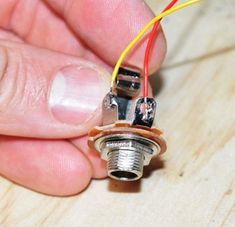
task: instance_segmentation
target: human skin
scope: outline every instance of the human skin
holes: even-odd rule
[[[23,0],[0,0],[0,132],[0,175],[10,180],[33,190],[46,194],[60,196],[74,195],[86,189],[92,179],[106,178],[105,164],[96,152],[89,149],[87,145],[87,134],[92,127],[100,124],[101,116],[101,102],[110,85],[110,73],[121,52],[129,42],[138,32],[154,15],[145,3],[139,0]],[[163,32],[160,28],[151,54],[150,71],[154,72],[159,68],[164,58],[166,50],[166,44]],[[125,60],[125,64],[142,68],[146,37],[141,41],[131,52]]]

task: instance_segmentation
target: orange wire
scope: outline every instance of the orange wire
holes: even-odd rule
[[[149,36],[147,46],[145,51],[144,64],[144,97],[148,97],[148,81],[149,69],[148,71],[149,61],[150,53],[152,49],[153,43],[161,20],[160,20],[155,23],[153,28]],[[173,7],[177,2],[179,0],[172,0],[166,7],[162,12],[164,12],[169,9]]]

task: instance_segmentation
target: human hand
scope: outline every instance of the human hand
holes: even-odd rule
[[[110,81],[109,73],[114,65],[124,47],[153,16],[149,8],[140,0],[33,0],[14,0],[10,1],[0,0],[0,125],[0,174],[5,177],[21,185],[40,192],[53,195],[70,195],[78,193],[85,189],[92,178],[102,178],[106,177],[105,163],[101,161],[98,154],[88,148],[86,135],[93,126],[100,124],[101,114],[100,106],[102,99],[109,89]],[[164,58],[166,47],[164,36],[160,29],[152,54],[150,68],[152,72],[158,69]],[[125,63],[142,68],[146,36],[141,43],[128,56]]]

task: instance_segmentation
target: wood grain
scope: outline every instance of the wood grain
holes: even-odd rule
[[[163,155],[162,160],[155,159],[146,170],[145,176],[141,183],[124,184],[107,180],[93,181],[88,189],[80,195],[69,198],[58,198],[41,195],[15,185],[4,179],[0,179],[0,227],[59,226],[91,226],[102,227],[119,226],[138,227],[147,226],[172,227],[235,226],[235,67],[235,0],[208,0],[198,5],[177,13],[164,20],[163,25],[168,42],[168,55],[162,68],[158,74],[151,79],[159,106],[159,111],[156,123],[164,130],[166,139],[168,143],[168,151]],[[156,13],[165,5],[167,1],[147,0]]]

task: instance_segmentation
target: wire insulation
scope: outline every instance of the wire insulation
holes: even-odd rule
[[[134,46],[142,37],[155,23],[164,17],[165,17],[181,9],[196,3],[200,2],[202,0],[191,0],[176,6],[162,13],[156,17],[151,20],[139,33],[129,44],[124,50],[121,54],[116,64],[112,74],[111,83],[111,88],[113,88],[118,72],[119,69],[124,59],[128,53]]]
[[[152,30],[149,35],[148,41],[145,52],[144,61],[144,66],[143,70],[144,76],[144,90],[143,88],[144,97],[148,97],[149,92],[148,89],[148,84],[149,68],[148,70],[149,65],[149,61],[150,55],[153,45],[155,39],[160,23],[161,20],[160,20],[156,22],[155,22],[154,26]],[[168,11],[167,10],[172,8],[178,1],[179,0],[172,0],[164,9],[162,12]]]

